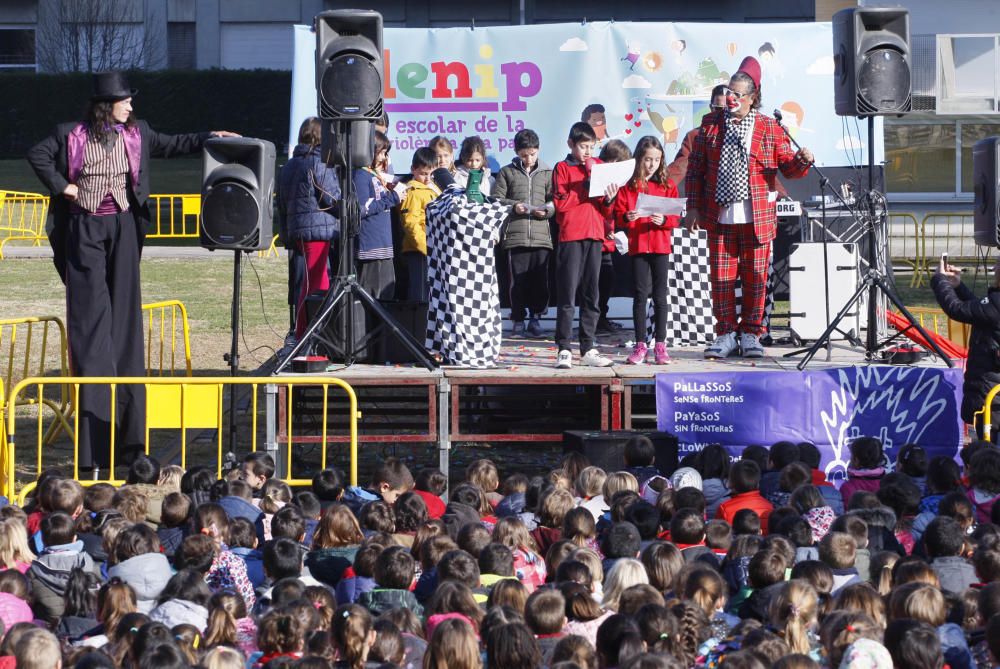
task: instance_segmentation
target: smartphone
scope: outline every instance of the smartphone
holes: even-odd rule
[[[948,265],[948,252],[946,251],[947,252],[943,252],[941,256],[941,260],[942,266],[947,267]]]

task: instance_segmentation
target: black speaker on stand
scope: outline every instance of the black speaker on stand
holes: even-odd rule
[[[203,147],[203,174],[201,212],[199,224],[199,240],[202,247],[212,250],[234,250],[233,297],[231,312],[231,345],[229,353],[222,357],[229,363],[231,376],[237,376],[239,364],[239,335],[241,288],[241,259],[243,254],[268,248],[272,239],[273,201],[276,148],[271,142],[253,138],[228,137],[207,139]],[[231,454],[237,441],[235,384],[230,387],[229,424]]]
[[[835,112],[842,116],[866,116],[874,114],[901,114],[911,111],[911,70],[909,14],[905,8],[852,8],[837,12],[832,19],[835,68]]]
[[[867,294],[866,338],[864,342],[865,360],[875,362],[881,350],[883,360],[892,361],[892,353],[883,349],[911,329],[915,330],[949,368],[955,365],[937,343],[916,320],[897,295],[879,262],[879,230],[884,230],[888,213],[886,197],[875,189],[874,150],[874,117],[878,115],[895,115],[909,112],[911,87],[909,14],[906,9],[886,8],[850,8],[836,13],[833,18],[833,41],[836,114],[843,116],[859,116],[867,119],[867,148],[868,178],[867,191],[851,213],[864,229],[868,244],[865,273],[856,291],[812,346],[806,350],[797,367],[801,371],[821,348],[827,348],[829,358],[830,336],[841,328],[841,322],[852,313],[855,306]],[[897,308],[908,324],[907,328],[880,343],[878,328],[878,299],[879,293]],[[829,187],[829,180],[818,169],[824,189]],[[834,195],[846,206],[844,198],[833,188]]]
[[[974,239],[976,244],[985,246],[1000,247],[1000,174],[998,168],[1000,153],[1000,137],[994,136],[978,141],[973,147],[974,201]]]
[[[353,169],[356,164],[369,164],[373,141],[372,124],[383,116],[382,15],[372,10],[330,10],[315,16],[314,29],[317,37],[316,56],[316,83],[319,105],[319,116],[326,121],[323,128],[323,149],[325,162],[337,168],[342,191],[339,212],[341,226],[340,253],[334,281],[300,340],[275,367],[274,374],[282,372],[297,355],[314,347],[325,346],[328,350],[337,348],[335,339],[344,341],[342,360],[349,365],[359,361],[363,352],[367,358],[367,343],[373,339],[372,328],[364,334],[367,310],[368,320],[394,337],[429,371],[438,365],[418,340],[357,282],[355,253],[360,222],[360,211],[353,185]],[[343,333],[341,337],[327,335],[330,322],[334,333]]]

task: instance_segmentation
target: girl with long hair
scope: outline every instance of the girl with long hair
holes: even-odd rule
[[[770,624],[785,641],[793,653],[811,654],[815,660],[819,661],[819,644],[816,632],[818,617],[818,597],[813,587],[803,580],[794,580],[786,582],[770,603],[769,612]]]
[[[635,344],[632,352],[627,358],[628,364],[642,364],[648,354],[646,327],[647,299],[652,297],[654,308],[654,359],[656,364],[666,364],[671,361],[666,348],[667,305],[667,278],[672,230],[680,225],[679,217],[656,213],[648,214],[638,206],[640,195],[676,198],[678,194],[677,186],[667,177],[663,146],[655,136],[644,136],[639,141],[634,152],[635,170],[629,182],[619,189],[614,202],[613,216],[617,227],[628,233],[628,253],[632,262],[633,282],[633,318],[635,325]]]
[[[530,592],[544,584],[546,580],[547,570],[545,562],[539,554],[537,545],[523,521],[516,517],[505,517],[498,520],[493,531],[493,541],[504,545],[511,550],[514,556],[514,562],[515,574]]]
[[[360,222],[357,247],[357,268],[360,284],[376,299],[390,299],[395,289],[395,276],[393,261],[391,210],[401,204],[400,196],[396,189],[398,181],[389,171],[389,152],[392,144],[384,133],[375,130],[372,162],[367,166],[354,169],[353,180],[360,211]]]
[[[0,569],[15,569],[22,573],[26,573],[34,560],[34,555],[29,547],[27,531],[24,523],[14,518],[0,519]]]
[[[336,667],[346,669],[363,669],[376,636],[373,619],[370,613],[364,608],[355,604],[349,604],[338,607],[334,613],[331,624],[330,639],[336,653],[337,658]]]
[[[209,602],[209,613],[204,642],[207,648],[223,645],[239,648],[248,657],[258,650],[256,641],[257,633],[257,626],[253,618],[249,616],[245,601],[238,593],[229,591],[214,594]]]
[[[423,658],[423,669],[480,669],[483,665],[475,630],[467,621],[460,618],[448,618],[439,623],[434,629]]]

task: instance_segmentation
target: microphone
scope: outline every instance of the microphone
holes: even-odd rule
[[[779,124],[781,123],[783,119],[783,115],[779,109],[775,109],[772,114]]]

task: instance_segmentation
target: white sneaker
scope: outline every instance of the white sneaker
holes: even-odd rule
[[[558,352],[556,364],[556,368],[561,369],[568,369],[572,368],[572,353],[568,350],[562,350]]]
[[[709,347],[704,350],[704,357],[709,359],[726,358],[733,354],[737,350],[738,344],[735,332],[722,335],[718,335]]]
[[[614,361],[609,358],[602,356],[596,348],[593,348],[586,352],[581,358],[581,363],[588,366],[601,367],[607,367],[612,365]]]
[[[740,342],[743,358],[761,358],[765,356],[765,351],[757,335],[749,333],[742,333]]]

